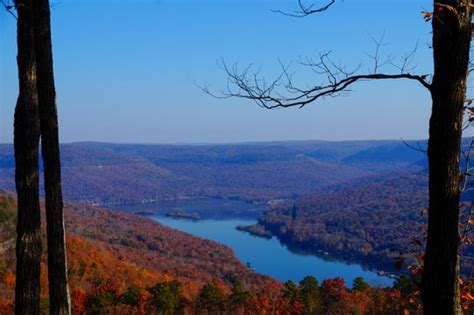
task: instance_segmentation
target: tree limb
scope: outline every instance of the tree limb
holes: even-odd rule
[[[18,17],[13,13],[14,5],[10,4],[11,3],[4,1],[6,0],[0,0],[1,3],[4,7],[6,11],[10,14],[17,20],[18,20]]]
[[[302,0],[298,0],[298,2],[299,10],[295,10],[295,11],[291,13],[282,11],[280,10],[272,10],[273,12],[282,14],[288,16],[302,18],[300,17],[305,17],[312,14],[319,13],[323,12],[327,10],[333,5],[335,4],[336,0],[329,0],[329,2],[322,6],[315,8],[315,4],[308,5],[308,6],[304,4]]]
[[[225,98],[236,97],[248,99],[255,101],[259,106],[269,109],[293,107],[303,107],[308,104],[312,103],[321,98],[337,96],[344,92],[348,92],[350,87],[357,82],[371,80],[388,80],[407,79],[417,82],[430,91],[432,86],[426,81],[428,75],[416,75],[409,73],[396,73],[392,74],[378,73],[354,74],[356,70],[350,72],[344,68],[333,63],[328,57],[329,53],[320,54],[320,60],[317,64],[310,60],[302,65],[309,67],[318,74],[326,75],[327,83],[307,88],[299,88],[294,85],[292,79],[292,75],[288,73],[288,67],[281,64],[282,68],[281,74],[274,80],[269,83],[263,78],[259,78],[259,71],[250,74],[251,65],[239,73],[236,66],[229,68],[224,61],[222,67],[227,76],[227,88],[223,90],[218,94],[211,92],[208,87],[199,87],[206,93],[217,98]],[[277,88],[284,86],[282,91],[277,91]]]

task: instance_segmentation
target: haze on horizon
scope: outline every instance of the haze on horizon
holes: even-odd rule
[[[266,110],[249,101],[238,99],[215,99],[203,93],[196,85],[206,83],[216,90],[225,86],[225,75],[215,62],[223,58],[231,64],[237,61],[242,68],[251,63],[262,67],[262,73],[272,78],[279,72],[278,58],[285,63],[291,62],[298,81],[304,84],[315,84],[320,82],[315,74],[304,70],[295,62],[300,57],[313,56],[331,49],[336,60],[348,65],[356,65],[374,49],[369,36],[378,37],[385,33],[384,53],[399,57],[408,52],[418,43],[418,51],[414,61],[417,73],[431,73],[430,25],[424,22],[420,12],[431,5],[429,1],[391,0],[382,1],[352,0],[336,6],[333,14],[308,17],[303,19],[293,18],[274,13],[272,9],[291,11],[297,4],[292,0],[262,0],[192,1],[188,0],[98,1],[83,1],[63,0],[52,8],[52,25],[54,56],[61,134],[61,142],[94,141],[124,143],[217,143],[316,139],[320,140],[427,139],[430,98],[427,92],[412,82],[396,81],[369,82],[356,85],[350,95],[324,100],[301,109]],[[13,112],[18,91],[16,57],[16,20],[0,9],[0,143],[12,142]],[[332,29],[325,27],[331,19]]]

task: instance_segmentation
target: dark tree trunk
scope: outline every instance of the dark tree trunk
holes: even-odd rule
[[[471,37],[471,12],[468,0],[454,1],[445,0],[437,2],[433,19],[433,43],[435,71],[432,86],[432,115],[430,120],[428,153],[429,165],[429,210],[427,243],[424,262],[424,270],[421,290],[425,314],[460,314],[459,277],[459,253],[460,237],[458,229],[459,219],[460,184],[460,159],[462,130],[463,108],[465,99]],[[456,9],[457,13],[450,8]]]
[[[40,133],[38,101],[37,94],[34,30],[35,16],[30,1],[15,1],[18,14],[17,32],[18,52],[17,58],[19,79],[19,95],[15,111],[14,126],[14,144],[16,168],[16,186],[18,202],[17,240],[16,249],[16,256],[17,260],[16,273],[15,314],[40,314],[40,267],[41,251],[39,189],[38,150]]]
[[[48,261],[49,294],[50,300],[50,315],[71,314],[67,272],[63,202],[61,184],[60,155],[55,86],[54,79],[50,21],[50,9],[48,0],[35,0],[34,5],[37,16],[35,34],[38,86],[38,95],[40,114],[41,140],[45,183],[45,198],[47,227]]]

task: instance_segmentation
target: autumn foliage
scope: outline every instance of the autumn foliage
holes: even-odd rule
[[[400,277],[391,288],[379,288],[373,287],[358,277],[349,289],[342,278],[326,279],[320,283],[313,277],[309,276],[296,283],[289,281],[283,284],[255,273],[241,264],[226,247],[213,242],[206,241],[166,228],[155,222],[135,216],[77,204],[68,206],[67,215],[67,224],[70,232],[67,238],[68,264],[73,314],[283,314],[400,314],[404,312],[417,313],[419,309],[416,285],[410,276]],[[13,246],[16,202],[10,195],[0,195],[0,314],[12,314],[13,308],[15,282]],[[42,290],[42,311],[47,313],[48,304],[47,287],[47,265],[43,259],[41,284]],[[472,307],[472,282],[465,282],[463,293],[465,309]]]

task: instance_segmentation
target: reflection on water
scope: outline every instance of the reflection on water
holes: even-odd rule
[[[248,218],[255,219],[266,209],[266,204],[262,203],[258,204],[241,200],[217,198],[203,198],[201,199],[188,199],[173,201],[169,201],[135,204],[112,205],[112,209],[119,210],[136,212],[140,214],[152,213],[161,215],[166,213],[171,210],[182,210],[191,213],[196,212],[201,218],[208,219]]]
[[[281,244],[276,238],[268,239],[259,238],[234,229],[238,225],[248,225],[256,222],[251,219],[231,219],[217,220],[209,219],[197,221],[178,219],[158,215],[150,217],[165,225],[206,239],[213,240],[231,247],[234,251],[236,256],[245,264],[247,263],[259,273],[269,275],[280,281],[292,280],[296,282],[308,275],[312,275],[321,281],[327,278],[343,277],[347,286],[351,287],[354,277],[364,277],[371,285],[384,286],[391,285],[393,280],[378,275],[374,272],[363,270],[360,265],[324,260],[315,256],[288,250],[286,246]]]

